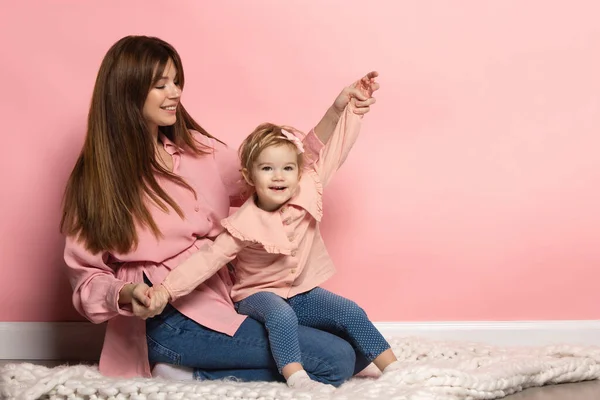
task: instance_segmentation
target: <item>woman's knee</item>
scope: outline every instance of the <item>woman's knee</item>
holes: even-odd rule
[[[355,350],[350,343],[345,340],[340,338],[340,342],[336,342],[336,345],[332,347],[333,356],[337,362],[338,374],[341,380],[340,384],[350,378],[353,374],[356,361],[356,354]]]
[[[322,381],[337,387],[344,383],[353,376],[355,368],[356,358],[356,354],[354,348],[346,341],[340,338],[340,341],[329,347],[326,353],[325,351],[322,357],[326,358],[326,362],[329,367],[322,376]]]
[[[356,354],[354,349],[349,342],[335,335],[312,328],[300,326],[299,331],[300,344],[302,351],[302,357],[304,366],[307,371],[315,380],[336,386],[340,385],[350,378],[354,372],[356,360]]]

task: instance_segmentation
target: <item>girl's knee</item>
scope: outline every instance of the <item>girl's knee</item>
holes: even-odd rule
[[[298,325],[298,319],[296,314],[292,308],[288,306],[284,307],[279,307],[275,308],[268,313],[265,317],[267,326],[273,326],[271,325],[280,326],[292,327]]]
[[[343,314],[347,319],[352,320],[359,320],[361,321],[368,320],[368,317],[366,313],[363,308],[353,301],[349,300],[345,305]]]

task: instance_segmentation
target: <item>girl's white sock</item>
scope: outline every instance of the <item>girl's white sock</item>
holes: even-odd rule
[[[305,370],[299,370],[288,377],[287,381],[287,385],[292,388],[296,388],[301,387],[307,382],[310,382],[311,380]]]
[[[325,384],[312,380],[308,375],[305,370],[299,370],[291,375],[287,380],[287,384],[290,388],[314,391],[320,391],[329,392],[335,390],[335,387],[331,385]]]

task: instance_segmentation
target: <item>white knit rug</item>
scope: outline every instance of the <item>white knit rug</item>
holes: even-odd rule
[[[184,382],[172,382],[156,379],[114,379],[101,376],[95,367],[78,365],[49,368],[28,364],[9,364],[0,368],[0,394],[3,399],[83,399],[87,400],[106,399],[148,399],[273,400],[277,399],[350,400],[358,399],[437,400],[498,399],[527,388],[549,384],[600,379],[600,347],[561,346],[506,348],[473,343],[432,341],[419,338],[391,338],[390,342],[398,358],[403,364],[403,369],[378,377],[354,378],[331,393],[303,392],[289,389],[282,383],[244,383],[228,381]]]

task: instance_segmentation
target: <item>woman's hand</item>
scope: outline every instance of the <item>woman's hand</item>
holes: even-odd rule
[[[152,316],[160,314],[164,309],[170,300],[170,296],[168,292],[165,287],[161,284],[153,287],[149,290],[148,294],[151,300],[151,303],[149,307],[149,312]]]
[[[119,293],[119,304],[131,304],[133,314],[138,317],[144,320],[152,317],[162,312],[167,303],[161,307],[158,300],[153,300],[151,297],[151,293],[153,289],[144,283],[139,283],[135,284],[125,284]]]

